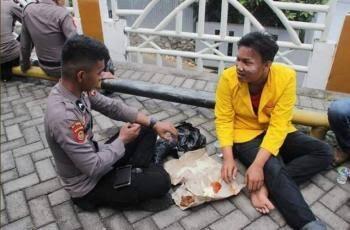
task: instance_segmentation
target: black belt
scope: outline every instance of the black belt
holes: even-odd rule
[[[39,63],[49,67],[59,67],[61,66],[61,62],[54,62],[44,61],[40,59],[39,58]]]

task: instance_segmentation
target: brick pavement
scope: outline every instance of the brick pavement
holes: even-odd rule
[[[280,213],[276,210],[268,215],[261,215],[252,208],[245,192],[241,192],[238,196],[204,205],[188,211],[182,211],[175,206],[163,211],[156,213],[142,211],[121,211],[103,208],[91,213],[85,212],[73,205],[67,193],[62,187],[56,176],[54,161],[45,139],[43,124],[43,117],[46,107],[46,98],[52,85],[44,81],[19,79],[10,82],[1,84],[1,181],[0,198],[1,228],[5,230],[12,229],[151,229],[289,229]],[[316,176],[308,183],[302,186],[302,192],[315,214],[327,223],[330,229],[350,229],[350,184],[340,185],[336,183],[336,170],[328,170]],[[199,128],[207,138],[208,142],[207,151],[215,158],[213,144],[216,139],[215,135],[212,110],[128,95],[114,93],[112,97],[119,98],[130,105],[161,120],[167,120],[177,123],[183,121],[189,121]],[[189,88],[214,92],[216,79],[215,75],[207,73],[203,74],[189,71],[179,71],[151,66],[144,66],[119,64],[117,73],[118,77],[147,81],[180,87]],[[298,89],[298,107],[323,111],[327,109],[331,100],[345,96],[317,90]],[[105,140],[121,123],[112,120],[94,111],[94,130],[96,139],[100,141]],[[239,163],[242,178],[244,167]]]

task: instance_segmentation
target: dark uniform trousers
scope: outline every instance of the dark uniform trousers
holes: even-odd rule
[[[157,136],[153,130],[148,128],[142,128],[138,137],[132,142],[125,145],[125,154],[114,166],[114,170],[112,170],[102,177],[92,191],[80,198],[73,198],[74,203],[80,206],[87,203],[94,206],[107,206],[115,208],[121,208],[131,206],[150,199],[161,197],[168,193],[171,185],[169,176],[162,166],[152,164],[155,147],[156,138]],[[139,168],[138,170],[132,170],[131,181],[131,185],[116,189],[113,188],[113,184],[115,176],[115,168],[131,163],[134,169]],[[106,142],[106,145],[118,137],[118,133]]]
[[[314,175],[328,167],[332,160],[331,148],[328,144],[298,131],[288,134],[280,150],[278,157],[271,157],[266,163],[264,167],[264,181],[272,200],[287,222],[293,229],[299,229],[308,223],[316,220],[314,215],[305,201],[298,187],[298,185],[307,181]],[[247,167],[254,161],[264,136],[263,134],[250,141],[233,145],[233,151],[240,161]]]

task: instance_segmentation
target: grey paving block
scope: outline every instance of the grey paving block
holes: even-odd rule
[[[135,73],[135,71],[134,71],[128,70],[126,71],[120,75],[120,78],[125,78],[123,79],[131,78],[129,77]]]
[[[334,185],[334,183],[327,178],[325,177],[321,174],[318,174],[312,178],[311,181],[317,185],[319,187],[325,191],[329,191]]]
[[[11,222],[15,220],[17,220],[26,216],[29,215],[29,212],[24,195],[25,194],[21,191],[17,191],[19,192],[16,192],[6,196],[5,198],[6,202],[6,208],[8,215],[10,223]]]
[[[0,216],[0,226],[2,226],[8,224],[8,219],[7,215],[5,211],[1,211]]]
[[[101,116],[96,116],[93,118],[97,121],[96,122],[102,130],[105,129],[107,129],[113,127],[114,125],[110,118],[107,117],[103,115],[99,115]]]
[[[161,101],[157,104],[161,107],[162,110],[167,112],[170,116],[172,116],[176,114],[180,113],[180,110],[176,108],[176,107],[173,103],[165,101]]]
[[[129,211],[125,211],[123,212],[125,216],[130,223],[134,223],[146,217],[151,215],[153,213],[151,212],[140,210],[131,210]]]
[[[261,216],[261,214],[255,210],[250,201],[243,193],[240,193],[239,195],[232,198],[231,199],[231,200],[237,208],[241,210],[250,220],[253,220]]]
[[[18,116],[12,119],[5,120],[4,122],[4,126],[10,126],[14,124],[22,123],[31,119],[30,115],[28,114],[26,115],[24,115]]]
[[[40,141],[40,137],[39,132],[38,132],[36,127],[34,125],[33,127],[29,127],[22,130],[22,132],[24,136],[26,143],[29,144]]]
[[[105,226],[108,228],[106,229],[117,230],[121,229],[126,230],[130,230],[134,229],[132,227],[123,216],[120,212],[118,212],[112,216],[105,219]]]
[[[11,141],[1,144],[0,148],[1,150],[1,152],[6,152],[4,151],[12,150],[14,149],[22,146],[25,145],[25,141],[24,138],[19,138],[21,139],[18,139]]]
[[[52,223],[47,225],[46,225],[38,229],[39,230],[59,230],[59,229],[56,223]]]
[[[115,212],[116,214],[116,210],[114,209],[109,208],[101,207],[98,211],[101,217],[104,218],[108,217],[114,214]]]
[[[174,223],[163,229],[166,230],[184,230],[184,228],[177,222]]]
[[[2,227],[2,230],[13,230],[28,229],[32,229],[33,225],[33,224],[30,217],[28,216],[21,219],[11,223]]]
[[[176,206],[171,206],[171,207],[163,211],[157,213],[152,216],[152,217],[154,221],[160,229],[161,229],[173,223],[186,216],[191,212],[187,211],[183,211]]]
[[[78,217],[82,226],[84,230],[91,230],[104,229],[104,226],[101,220],[96,212],[80,212],[79,214],[78,212]]]
[[[181,86],[181,85],[185,80],[185,78],[181,77],[175,77],[175,78],[171,84],[171,86],[177,87]]]
[[[335,229],[349,229],[350,225],[334,213],[320,203],[318,201],[311,206],[311,208],[313,212],[318,218],[326,223],[326,224]]]
[[[52,156],[51,150],[48,148],[41,150],[31,153],[32,158],[35,162],[41,160],[45,159]]]
[[[305,200],[309,205],[313,203],[317,200],[323,195],[324,191],[319,188],[315,185],[311,183],[309,184],[301,190],[303,196]]]
[[[175,78],[175,76],[171,75],[167,75],[163,76],[163,77],[160,82],[160,84],[169,85],[172,83]]]
[[[181,87],[189,89],[191,89],[195,82],[195,80],[193,79],[186,79],[181,86]]]
[[[240,210],[236,210],[232,212],[211,225],[210,226],[211,229],[218,230],[224,230],[231,229],[229,230],[241,229],[250,223],[250,221]]]
[[[0,188],[0,210],[4,210],[6,206],[5,202],[4,201],[4,197],[1,187]]]
[[[144,81],[148,81],[153,77],[154,73],[152,72],[145,72],[140,78],[139,80]]]
[[[164,76],[166,75],[159,73],[155,73],[157,74],[154,74],[152,78],[150,80],[151,83],[158,83],[162,80],[163,76]]]
[[[287,224],[286,223],[286,222],[284,218],[280,212],[279,212],[277,208],[275,208],[275,209],[271,211],[269,215],[274,222],[279,226],[281,227]]]
[[[263,216],[256,220],[245,228],[243,229],[248,230],[257,230],[255,229],[264,230],[271,230],[278,229],[278,225],[271,220],[272,219],[267,216]]]
[[[26,155],[19,157],[15,159],[17,168],[19,175],[19,176],[23,176],[34,172],[34,167],[33,162],[30,156],[29,155]]]
[[[35,164],[37,171],[39,175],[40,180],[43,181],[56,177],[56,172],[54,168],[51,163],[50,159],[44,159],[46,160],[37,161]]]
[[[19,117],[20,116],[29,114],[29,111],[27,107],[23,106],[23,104],[18,104],[20,105],[12,106],[12,109],[16,117]]]
[[[163,111],[162,111],[154,114],[152,114],[152,118],[153,117],[158,120],[165,120],[166,118],[166,121],[169,116],[169,114],[167,112]]]
[[[195,90],[203,90],[205,88],[206,82],[207,81],[200,80],[196,80],[196,81],[193,87]]]
[[[343,205],[343,206],[339,208],[339,210],[335,213],[344,220],[348,222],[349,224],[350,222],[350,207],[347,205]]]
[[[178,114],[174,116],[170,117],[166,119],[167,121],[171,122],[176,125],[177,124],[186,120],[187,118],[187,116],[181,113],[179,114]]]
[[[35,126],[43,123],[44,121],[44,117],[40,117],[36,118],[26,121],[21,124],[21,128],[25,128]]]
[[[3,121],[5,120],[14,118],[15,114],[14,116],[14,112],[11,112],[1,115],[0,120]]]
[[[191,123],[194,127],[195,125],[195,127],[208,121],[208,119],[207,119],[203,116],[199,114],[199,115],[194,116],[188,119],[187,118],[187,122]]]
[[[64,189],[60,189],[58,190],[53,192],[48,195],[49,203],[50,201],[51,206],[56,206],[54,205],[60,204],[66,201],[70,200],[70,196],[66,190]]]
[[[216,211],[222,215],[225,215],[231,212],[237,208],[227,199],[225,199],[223,200],[215,201],[211,203],[211,204]]]
[[[42,196],[37,198],[33,199],[28,202],[32,216],[33,220],[35,226],[38,227],[45,225],[55,220],[53,214],[46,196]]]
[[[7,139],[5,135],[0,135],[0,142],[1,144],[7,142]]]
[[[0,159],[1,159],[0,163],[1,167],[1,172],[6,171],[10,169],[16,168],[15,167],[15,162],[11,151],[7,151],[5,152],[1,152]]]
[[[138,109],[142,109],[143,107],[143,105],[134,97],[132,97],[127,99],[126,98],[125,103],[130,106]]]
[[[41,141],[40,141],[21,147],[17,148],[13,150],[13,153],[15,157],[23,156],[23,155],[27,154],[43,149],[44,147]]]
[[[207,122],[200,125],[200,126],[206,130],[209,131],[215,130],[215,123],[213,121],[209,121]]]
[[[337,186],[336,186],[332,189],[320,199],[321,204],[322,203],[328,208],[333,211],[335,211],[341,206],[346,203],[346,201],[350,198],[350,194],[339,187]]]
[[[150,218],[146,218],[135,223],[133,225],[134,230],[145,230],[143,229],[152,230],[158,230],[158,228],[154,222],[153,222],[152,218],[148,217]]]
[[[189,215],[183,218],[180,222],[183,227],[187,230],[192,229],[201,229],[209,225],[214,222],[221,217],[220,216],[211,206],[210,206],[208,205],[198,210],[194,211]]]
[[[215,92],[217,84],[217,83],[212,82],[208,82],[206,85],[205,89],[204,90],[204,91],[211,92]]]
[[[18,94],[16,95],[10,95],[5,98],[1,98],[1,103],[11,102],[12,101],[20,98],[20,95]]]
[[[216,138],[210,133],[206,130],[204,129],[200,126],[196,127],[199,129],[201,134],[203,134],[206,138],[207,143],[210,143],[216,140]]]
[[[58,179],[56,178],[54,178],[54,179],[46,181],[31,187],[25,189],[25,192],[27,199],[31,199],[42,195],[46,195],[55,191],[61,188],[61,185]]]
[[[9,126],[5,127],[5,130],[8,140],[13,140],[19,138],[23,136],[20,129],[19,130],[19,125],[17,124],[16,124]]]
[[[82,227],[81,226],[76,216],[73,208],[69,202],[67,202],[53,207],[53,211],[56,217],[56,222],[61,230],[69,230],[74,229]]]
[[[9,181],[4,184],[3,185],[4,193],[5,195],[18,190],[32,186],[40,182],[36,174],[34,173],[31,174],[27,175],[16,179],[11,181]]]
[[[143,72],[135,72],[132,74],[131,75],[129,78],[133,80],[139,80],[143,74]]]
[[[18,173],[16,169],[15,168],[10,170],[0,173],[1,183],[4,183],[8,181],[13,180],[17,178],[18,178]]]

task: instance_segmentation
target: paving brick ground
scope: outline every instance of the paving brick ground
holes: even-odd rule
[[[261,215],[252,208],[245,192],[225,200],[203,205],[188,211],[182,211],[175,206],[163,211],[155,213],[136,210],[132,211],[121,211],[103,208],[91,213],[85,212],[74,206],[67,193],[62,187],[56,175],[54,162],[46,141],[43,126],[43,117],[46,107],[46,98],[53,84],[44,81],[20,79],[1,84],[1,179],[0,200],[1,228],[5,230],[10,229],[16,230],[21,229],[147,229],[247,229],[289,229],[279,211],[274,211],[268,215]],[[317,175],[308,183],[302,186],[303,194],[317,216],[327,223],[330,229],[342,230],[350,229],[350,183],[340,185],[336,183],[336,170],[328,170]],[[199,128],[207,138],[208,142],[207,151],[212,156],[214,152],[213,143],[216,139],[215,135],[212,110],[129,95],[114,93],[112,97],[120,99],[144,112],[162,120],[167,120],[177,123],[183,121],[189,121]],[[119,64],[117,73],[118,77],[147,81],[180,87],[215,92],[216,78],[213,74],[179,71],[151,66],[143,66],[128,64]],[[327,109],[331,100],[349,95],[335,94],[318,90],[298,89],[298,107],[322,111]],[[99,140],[104,140],[115,131],[115,127],[120,127],[121,123],[113,121],[94,111],[95,136]],[[244,167],[239,163],[242,178]]]

